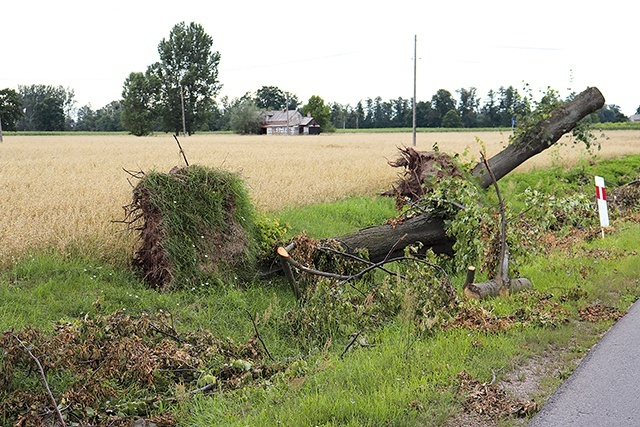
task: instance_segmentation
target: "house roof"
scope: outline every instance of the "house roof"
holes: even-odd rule
[[[273,111],[265,111],[263,114],[264,121],[263,126],[281,126],[289,124],[291,126],[300,125],[302,121],[303,117],[299,111],[295,110],[284,111],[278,110]]]

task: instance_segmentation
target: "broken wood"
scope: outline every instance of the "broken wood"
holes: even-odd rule
[[[490,297],[495,297],[503,295],[504,293],[503,287],[494,279],[487,282],[467,284],[464,288],[464,296],[471,299],[478,299],[478,300]],[[515,293],[532,288],[532,283],[529,279],[523,278],[518,278],[516,279],[511,279],[508,289],[508,293]]]
[[[475,270],[476,270],[474,266],[468,266],[467,271],[466,278],[464,286],[466,288],[467,285],[472,284],[473,284],[475,276]]]
[[[519,135],[504,150],[487,160],[490,167],[494,172],[496,181],[500,179],[530,158],[552,146],[566,133],[571,131],[581,119],[601,108],[606,100],[597,88],[593,87],[587,89],[571,100],[553,110],[548,119],[538,123],[530,130]],[[343,244],[347,252],[353,252],[359,249],[366,249],[372,262],[382,261],[385,257],[399,254],[408,246],[421,242],[425,248],[432,248],[434,252],[453,255],[453,239],[446,234],[443,219],[426,214],[422,214],[397,224],[388,224],[365,228],[350,234],[334,238]],[[477,178],[482,189],[491,186],[491,177],[483,163],[479,162],[470,173]],[[405,233],[406,237],[398,244],[399,240]]]
[[[286,248],[280,246],[277,249],[277,253],[280,259],[282,268],[289,283],[294,293],[295,297],[299,300],[301,297],[301,293],[299,288],[294,277],[289,264],[290,256]]]

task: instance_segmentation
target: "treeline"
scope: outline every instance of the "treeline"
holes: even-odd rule
[[[255,117],[255,111],[267,109],[298,109],[316,116],[322,122],[324,130],[343,129],[405,128],[413,125],[413,107],[411,99],[399,98],[385,101],[380,97],[366,99],[353,106],[348,104],[332,103],[324,105],[322,99],[316,96],[312,99],[321,103],[321,109],[308,108],[310,104],[302,105],[296,95],[285,92],[274,86],[265,86],[253,93],[247,93],[243,97],[231,100],[225,97],[213,104],[206,121],[200,124],[199,131],[211,131],[228,130],[245,133],[251,117]],[[6,131],[87,131],[110,132],[129,130],[122,123],[122,100],[114,101],[95,111],[89,104],[75,109],[74,90],[60,86],[32,85],[19,87],[17,91],[10,89],[0,89],[0,114],[2,129]],[[511,127],[516,117],[526,116],[531,110],[533,101],[530,95],[523,95],[510,86],[489,91],[484,99],[479,98],[475,88],[455,90],[456,96],[442,88],[428,101],[417,101],[416,106],[416,126],[424,128],[452,128]],[[608,104],[589,118],[592,123],[624,122],[629,121],[617,105]],[[149,125],[149,130],[163,131],[162,122],[158,121]]]
[[[61,86],[41,85],[19,85],[18,91],[8,88],[0,90],[0,116],[2,129],[6,131],[99,131],[104,132],[123,131],[121,120],[121,101],[114,101],[94,112],[89,104],[76,109],[75,90]]]
[[[463,88],[456,90],[457,97],[445,89],[438,90],[429,101],[417,101],[416,106],[416,126],[427,128],[467,128],[490,127],[509,127],[515,124],[516,118],[525,116],[531,112],[536,101],[530,93],[521,94],[513,86],[489,91],[483,101],[478,95],[476,88]],[[331,104],[331,123],[337,128],[404,128],[413,126],[413,107],[412,99],[399,98],[385,101],[380,97],[359,102],[354,107],[337,103]],[[622,113],[619,106],[610,103],[589,117],[592,123],[625,122],[630,119]],[[549,89],[542,97],[558,95],[553,90]]]
[[[60,86],[39,85],[19,86],[17,91],[8,88],[0,90],[0,129],[8,131],[125,131],[141,136],[154,132],[191,133],[206,131],[231,130],[238,133],[259,132],[263,110],[297,109],[316,118],[324,132],[339,128],[405,128],[413,125],[413,103],[411,99],[400,98],[385,101],[381,97],[369,98],[353,106],[336,103],[326,103],[319,95],[312,95],[304,106],[296,95],[273,86],[264,86],[256,91],[232,100],[226,97],[216,100],[221,85],[218,79],[219,53],[212,50],[213,40],[199,24],[181,22],[173,27],[168,38],[162,39],[158,47],[159,61],[149,65],[145,72],[132,72],[124,82],[121,98],[95,111],[88,105],[76,108],[73,89]],[[549,88],[538,101],[526,86],[522,93],[511,86],[489,91],[482,100],[474,87],[455,90],[456,97],[446,89],[439,89],[428,101],[416,101],[416,126],[421,127],[471,128],[484,127],[510,127],[520,118],[526,118],[538,103],[558,102],[558,93]],[[589,118],[593,122],[624,122],[628,120],[617,105],[609,104]]]

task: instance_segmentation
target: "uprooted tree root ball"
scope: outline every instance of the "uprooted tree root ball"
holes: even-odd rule
[[[407,199],[413,201],[417,201],[429,191],[435,183],[439,181],[444,177],[463,177],[462,173],[452,158],[447,154],[435,151],[421,152],[409,147],[399,149],[401,155],[397,160],[388,162],[389,166],[405,169],[400,178],[394,185],[392,189],[382,195],[395,197],[399,206],[405,205]]]
[[[235,279],[254,271],[259,249],[256,215],[243,180],[237,175],[227,171],[199,166],[190,166],[182,168],[173,168],[168,174],[155,172],[137,174],[140,180],[134,189],[132,203],[125,207],[125,221],[131,228],[140,232],[141,245],[135,256],[135,264],[140,267],[146,282],[151,286],[164,290],[196,285],[203,281]]]

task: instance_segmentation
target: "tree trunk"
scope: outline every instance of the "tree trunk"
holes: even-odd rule
[[[446,235],[443,220],[426,215],[420,215],[395,225],[387,224],[380,226],[367,227],[351,234],[333,238],[344,246],[347,252],[353,253],[358,249],[367,249],[370,261],[376,263],[388,258],[401,255],[406,247],[421,241],[438,253],[453,255],[452,245],[455,241]]]
[[[593,87],[585,90],[570,101],[555,109],[547,120],[540,122],[529,131],[523,134],[503,150],[488,161],[497,181],[529,159],[555,144],[564,134],[572,130],[580,120],[602,107],[605,101],[603,96],[597,88]],[[426,248],[431,247],[435,252],[453,254],[452,246],[455,241],[446,235],[443,220],[423,214],[396,225],[388,224],[365,228],[351,234],[334,238],[342,243],[347,251],[352,252],[358,249],[367,249],[371,262],[378,262],[388,257],[402,252],[408,246],[420,241]],[[472,171],[472,175],[478,179],[482,188],[488,188],[492,182],[491,176],[481,161]]]
[[[489,159],[489,165],[497,180],[503,177],[530,158],[540,153],[554,144],[565,134],[571,131],[581,119],[603,107],[605,101],[601,92],[596,87],[591,87],[579,94],[572,100],[553,110],[548,120],[539,122],[529,131],[522,135],[499,153]],[[491,184],[491,178],[483,163],[479,162],[472,171],[472,175],[478,178],[482,187],[487,189]]]
[[[480,300],[489,297],[495,297],[500,296],[501,292],[513,293],[532,288],[532,282],[525,278],[519,278],[517,279],[511,279],[508,286],[504,287],[498,282],[500,281],[494,279],[487,282],[479,283],[469,283],[464,285],[464,294],[467,298]]]

